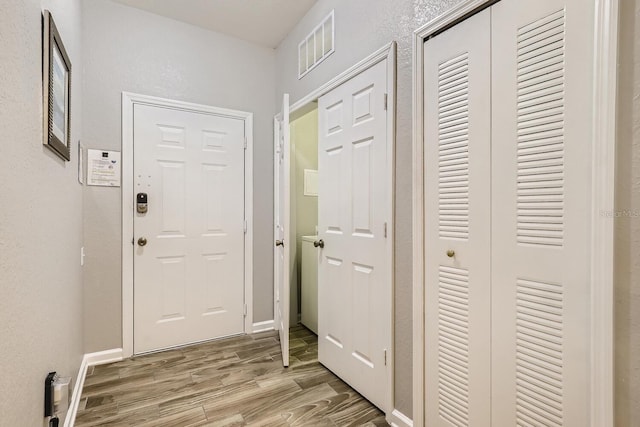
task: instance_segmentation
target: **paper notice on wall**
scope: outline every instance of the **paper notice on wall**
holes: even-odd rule
[[[120,187],[121,183],[121,153],[117,151],[108,151],[89,149],[87,151],[87,185],[94,186]]]

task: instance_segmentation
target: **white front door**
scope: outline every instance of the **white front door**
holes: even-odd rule
[[[147,213],[134,212],[134,354],[142,353],[240,333],[244,331],[244,120],[146,105],[134,105],[134,197],[144,192],[148,196]]]
[[[319,195],[318,237],[321,244],[318,271],[318,301],[319,361],[377,406],[384,408],[390,386],[386,359],[391,343],[391,330],[392,285],[389,276],[392,261],[387,254],[386,226],[388,227],[389,181],[388,158],[391,145],[387,140],[387,120],[385,108],[387,86],[387,61],[385,60],[358,75],[319,99]]]
[[[290,245],[295,245],[295,242],[290,242],[287,238],[290,234],[290,150],[289,107],[289,95],[285,94],[283,98],[282,118],[274,120],[274,148],[275,158],[274,165],[275,187],[275,203],[274,252],[275,312],[275,325],[279,333],[283,362],[286,368],[289,364],[290,283],[289,274]]]

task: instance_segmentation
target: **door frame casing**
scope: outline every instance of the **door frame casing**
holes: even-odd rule
[[[591,373],[590,411],[591,427],[612,427],[614,423],[614,372],[613,318],[614,312],[613,286],[614,258],[613,247],[614,235],[613,220],[606,213],[615,211],[614,198],[616,126],[618,28],[619,0],[592,0],[595,11],[594,34],[594,59],[591,198],[592,209],[591,226],[591,302],[590,313],[591,343],[590,347]],[[413,378],[413,426],[421,427],[425,424],[424,401],[424,348],[425,344],[424,327],[424,252],[424,150],[423,145],[424,121],[424,42],[429,38],[453,26],[462,20],[497,2],[497,0],[464,0],[459,4],[415,31],[413,37],[413,209]]]
[[[387,190],[388,198],[385,216],[388,220],[386,247],[386,255],[390,263],[387,280],[390,285],[389,303],[391,304],[390,311],[390,336],[387,345],[388,393],[385,399],[384,411],[387,419],[390,423],[395,403],[395,361],[394,354],[395,336],[394,332],[395,316],[395,309],[394,305],[395,297],[395,155],[396,133],[396,96],[397,90],[396,83],[397,43],[392,41],[343,72],[336,76],[294,103],[290,105],[290,118],[291,122],[311,110],[310,106],[322,96],[384,60],[387,60],[387,108],[386,112],[387,128],[387,148],[388,152],[387,161]],[[281,117],[281,112],[274,117],[274,125]],[[274,289],[274,319],[275,317],[275,287]]]
[[[134,151],[134,105],[144,105],[243,120],[245,134],[244,173],[244,214],[246,226],[244,237],[244,302],[246,313],[244,321],[244,333],[252,333],[253,309],[253,113],[198,104],[127,92],[122,92],[122,285],[122,332],[123,358],[131,357],[134,353],[134,247],[133,243],[134,229],[133,199],[134,195],[134,165],[133,161]]]

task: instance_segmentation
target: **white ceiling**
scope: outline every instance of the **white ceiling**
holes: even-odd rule
[[[211,30],[242,39],[263,46],[273,48],[277,47],[295,25],[318,0],[190,0],[186,1],[172,0],[113,0],[119,3]]]

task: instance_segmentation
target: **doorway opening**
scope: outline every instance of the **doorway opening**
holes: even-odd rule
[[[318,260],[316,247],[318,240],[318,114],[317,103],[310,103],[309,111],[302,112],[290,122],[290,153],[291,191],[290,216],[291,220],[289,241],[292,242],[290,253],[290,326],[295,327],[299,323],[317,335],[318,331]],[[290,349],[290,357],[296,358],[294,349]]]
[[[297,358],[309,356],[296,349],[298,330],[303,327],[317,335],[318,361],[390,416],[393,410],[393,213],[395,110],[395,43],[390,43],[296,103],[289,105],[289,94],[284,94],[282,112],[274,119],[274,174],[275,178],[274,199],[274,322],[279,333],[284,367],[295,364]]]

